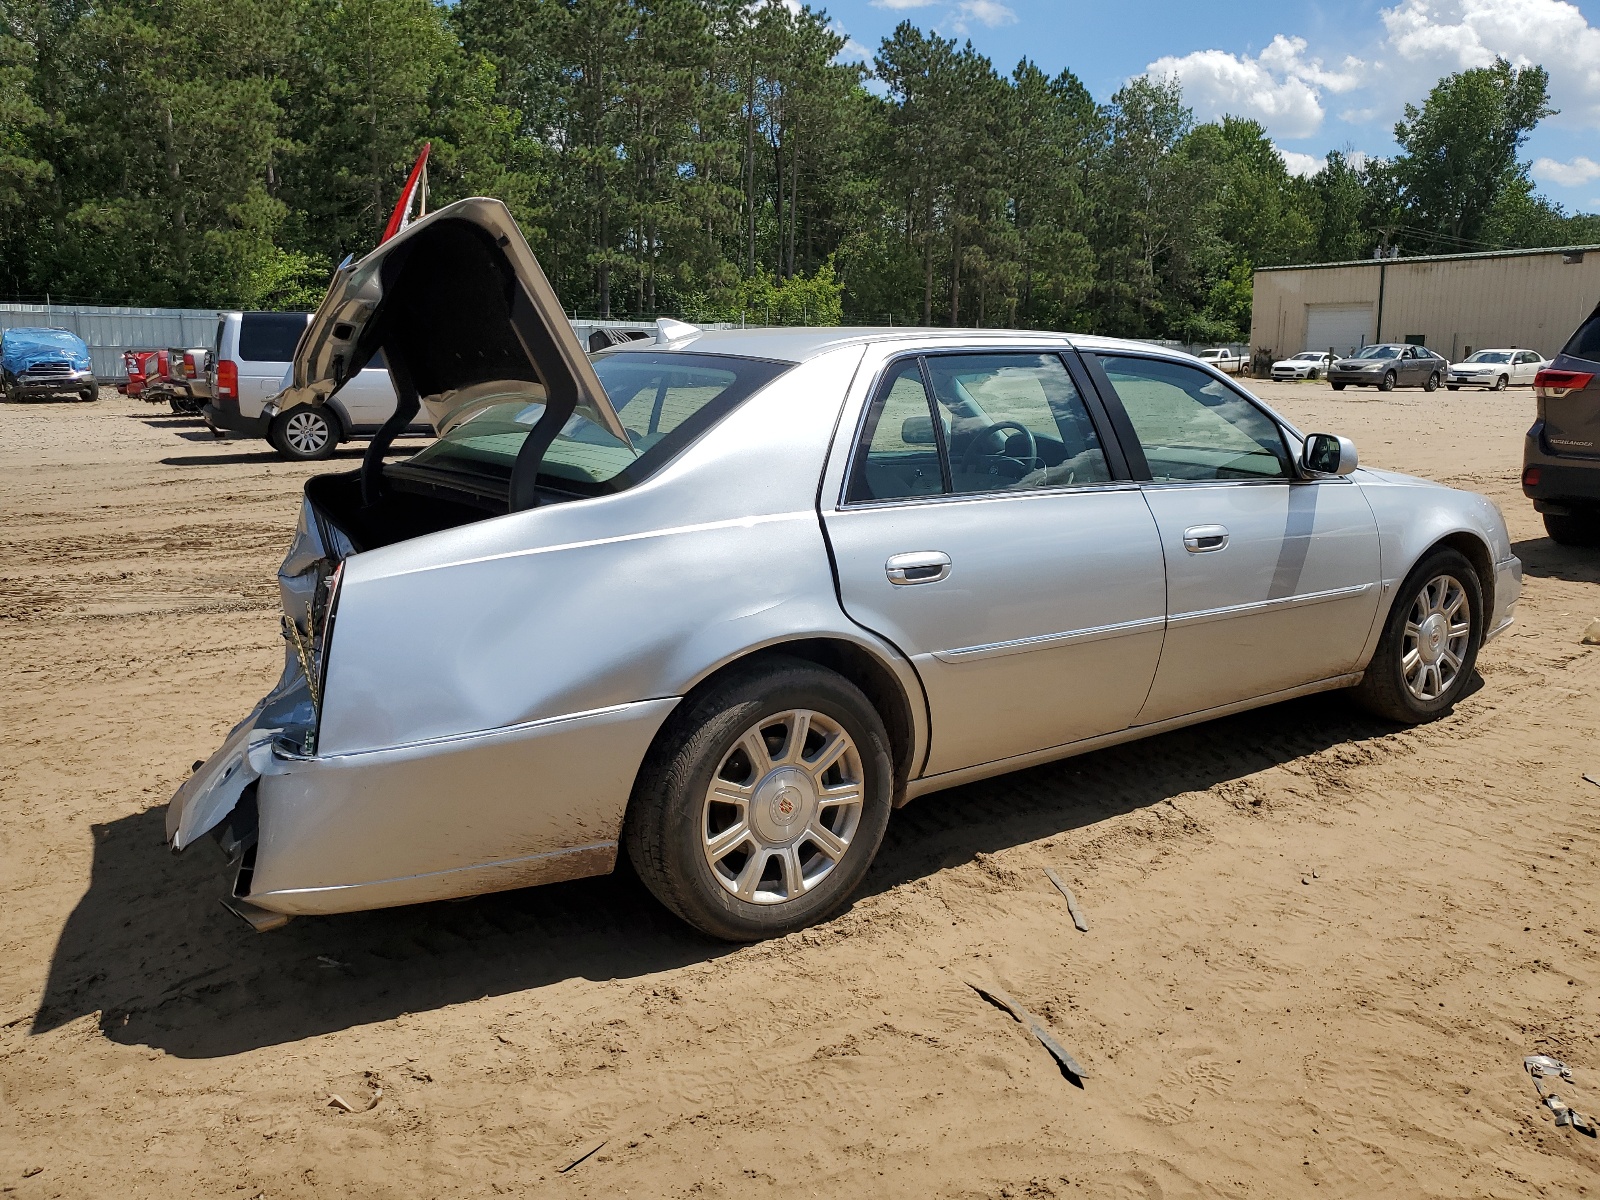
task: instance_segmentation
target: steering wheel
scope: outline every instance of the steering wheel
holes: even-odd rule
[[[1027,463],[1037,467],[1037,445],[1033,432],[1016,420],[1000,419],[979,432],[973,435],[962,455],[961,464],[963,471],[970,472],[974,470],[979,448],[996,432],[1003,429],[1010,429],[1022,434],[1027,442]],[[1007,438],[1002,443],[998,452],[994,456],[1013,457],[1004,455]]]

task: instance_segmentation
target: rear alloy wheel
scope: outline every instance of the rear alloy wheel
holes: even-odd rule
[[[1600,514],[1557,514],[1545,513],[1543,520],[1548,536],[1559,545],[1577,547],[1589,547],[1600,546]]]
[[[1432,720],[1448,711],[1464,691],[1471,676],[1481,640],[1484,616],[1481,584],[1469,561],[1457,551],[1443,546],[1430,554],[1412,571],[1396,595],[1377,648],[1355,695],[1370,712],[1409,725]]]
[[[1436,391],[1440,384],[1441,380],[1438,373],[1432,373],[1429,377],[1424,386],[1424,390],[1430,393]]]
[[[1389,371],[1384,376],[1379,386],[1381,391],[1390,392],[1394,390],[1397,382],[1397,376],[1395,372]]]
[[[1313,381],[1319,380],[1320,372],[1316,369],[1312,369],[1309,373],[1308,378]]]
[[[295,461],[309,461],[325,459],[331,456],[337,443],[337,433],[332,421],[323,409],[304,406],[299,406],[275,418],[269,430],[269,440],[282,456]]]
[[[1497,391],[1503,391],[1507,389],[1508,385],[1508,377],[1503,374],[1497,377],[1492,390]]]
[[[849,899],[869,867],[886,829],[893,783],[888,741],[881,719],[861,691],[837,674],[800,660],[774,659],[729,676],[669,719],[637,781],[624,832],[628,855],[641,879],[666,907],[707,935],[731,941],[750,941],[783,935],[828,918]]]

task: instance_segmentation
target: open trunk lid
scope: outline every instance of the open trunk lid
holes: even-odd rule
[[[477,394],[471,389],[484,383],[518,381],[539,385],[555,411],[578,411],[625,442],[629,440],[556,296],[509,210],[499,200],[469,197],[419,219],[357,262],[342,264],[296,348],[290,385],[277,398],[278,409],[325,403],[381,349],[404,408],[408,394],[424,404],[438,428]]]

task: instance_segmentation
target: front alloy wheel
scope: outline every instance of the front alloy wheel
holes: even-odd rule
[[[1453,687],[1460,673],[1473,628],[1470,608],[1464,587],[1452,575],[1444,574],[1429,581],[1416,596],[1404,628],[1402,667],[1407,688],[1418,701],[1426,703],[1437,700]]]
[[[282,456],[297,461],[308,461],[326,459],[332,455],[337,439],[333,424],[325,412],[318,408],[298,407],[275,418],[271,427],[269,439]]]
[[[1472,674],[1482,637],[1484,618],[1482,586],[1475,570],[1461,552],[1442,546],[1425,557],[1404,581],[1388,614],[1379,644],[1355,693],[1358,700],[1373,713],[1401,723],[1418,724],[1446,713],[1462,695]]]
[[[1397,376],[1395,372],[1389,370],[1384,376],[1379,386],[1381,391],[1388,392],[1393,391],[1397,383]]]
[[[864,694],[844,677],[806,661],[773,655],[736,667],[684,700],[659,733],[635,784],[623,830],[627,854],[641,880],[665,906],[705,934],[731,941],[750,941],[787,934],[827,918],[847,902],[873,860],[887,824],[894,783],[888,739],[881,717]]]

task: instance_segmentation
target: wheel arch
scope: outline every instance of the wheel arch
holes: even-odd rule
[[[1446,547],[1457,550],[1469,561],[1479,581],[1483,602],[1484,620],[1488,621],[1495,610],[1495,566],[1489,546],[1483,539],[1470,532],[1462,530],[1446,534],[1430,544],[1414,562],[1412,567],[1439,548]]]
[[[827,634],[776,641],[751,649],[721,663],[694,681],[678,706],[680,713],[689,711],[695,698],[734,672],[748,670],[767,659],[797,658],[834,671],[859,688],[877,711],[890,738],[894,771],[896,807],[904,803],[906,785],[925,753],[926,703],[910,664],[902,660],[898,671],[879,651],[843,637]],[[670,720],[656,738],[669,736]]]

